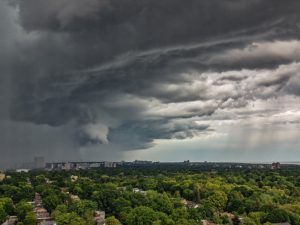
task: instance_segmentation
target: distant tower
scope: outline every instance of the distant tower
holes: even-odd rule
[[[34,167],[37,168],[44,168],[45,166],[45,161],[44,157],[38,156],[39,157],[34,157]]]
[[[190,165],[190,160],[187,160],[185,161],[184,162],[185,165]]]

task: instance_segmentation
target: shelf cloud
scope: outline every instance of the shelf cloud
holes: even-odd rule
[[[251,125],[245,122],[255,118],[272,118],[269,122],[276,132],[278,124],[284,121],[287,127],[297,125],[298,117],[293,117],[287,123],[285,115],[297,115],[300,110],[299,98],[300,94],[300,18],[299,14],[300,4],[299,0],[222,0],[201,1],[197,0],[165,0],[161,1],[147,0],[85,0],[30,0],[22,1],[0,1],[1,28],[0,45],[0,88],[0,129],[10,130],[10,135],[5,137],[6,145],[1,147],[3,137],[0,137],[0,148],[4,155],[8,148],[16,152],[22,152],[22,146],[15,142],[16,138],[23,138],[14,136],[14,130],[24,126],[34,130],[35,137],[30,141],[43,140],[46,147],[40,154],[48,156],[51,149],[44,137],[48,132],[35,132],[39,129],[49,129],[50,136],[63,131],[66,136],[54,138],[61,146],[62,155],[77,154],[84,158],[89,158],[89,148],[98,148],[106,151],[105,155],[122,158],[123,154],[129,151],[154,148],[157,140],[187,140],[204,137],[217,133],[231,135],[237,133],[227,129],[227,125],[220,126],[214,121],[235,122],[241,130]],[[37,154],[41,144],[33,145],[31,155]],[[262,120],[254,120],[263,125]]]

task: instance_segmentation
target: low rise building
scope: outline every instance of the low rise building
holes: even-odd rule
[[[96,224],[97,225],[104,225],[105,223],[105,212],[103,211],[95,211],[94,216],[94,220]]]
[[[181,202],[184,206],[188,209],[198,208],[200,206],[196,203],[191,201],[185,200],[187,199],[182,199]]]
[[[207,220],[201,220],[202,225],[215,225],[215,224]]]
[[[57,225],[57,223],[55,221],[51,220],[47,221],[43,221],[38,225]]]
[[[72,176],[70,177],[72,182],[76,182],[77,181],[79,177],[74,175],[70,175]]]
[[[0,181],[3,181],[5,179],[6,175],[5,174],[0,172]]]
[[[133,192],[136,193],[142,194],[145,195],[146,193],[147,192],[143,190],[138,188],[133,188]]]
[[[1,224],[4,225],[15,225],[16,224],[18,219],[17,216],[11,216],[3,223]]]
[[[44,208],[42,203],[42,199],[40,195],[40,194],[37,193],[36,192],[34,201],[31,203],[33,207],[33,211],[35,214],[37,221],[37,225],[56,225],[56,222],[53,220],[52,219],[48,211]]]
[[[80,197],[77,195],[70,194],[70,197],[72,201],[80,201]]]

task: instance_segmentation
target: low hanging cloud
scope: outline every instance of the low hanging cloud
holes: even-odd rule
[[[97,141],[101,144],[108,144],[108,138],[107,140],[108,131],[108,127],[102,124],[87,124],[89,125],[84,125],[81,129],[82,134],[87,136],[87,139],[92,142],[93,141]],[[82,137],[81,138],[82,140]]]
[[[67,143],[74,143],[75,149],[92,148],[98,146],[121,150],[143,149],[152,147],[156,140],[184,139],[195,138],[218,132],[214,120],[223,113],[223,119],[240,121],[250,119],[255,113],[247,108],[256,106],[257,101],[262,101],[266,108],[260,111],[263,117],[267,117],[275,113],[267,103],[275,99],[292,98],[299,98],[300,82],[299,67],[300,55],[300,19],[298,10],[300,6],[299,0],[243,0],[239,1],[227,0],[222,1],[174,0],[153,1],[117,0],[62,0],[20,1],[16,0],[13,5],[5,1],[1,2],[0,12],[4,19],[0,21],[1,27],[5,34],[1,36],[0,47],[8,46],[0,55],[0,79],[6,83],[1,86],[0,103],[8,109],[0,114],[3,120],[49,127],[70,129]],[[298,106],[288,105],[282,110],[293,111]]]

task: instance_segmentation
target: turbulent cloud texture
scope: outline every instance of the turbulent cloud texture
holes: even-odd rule
[[[5,109],[0,111],[1,121],[7,122],[32,124],[37,127],[47,126],[52,129],[67,129],[69,135],[61,142],[64,149],[78,149],[91,148],[110,149],[112,155],[129,150],[149,148],[155,146],[155,140],[187,139],[209,137],[213,134],[231,134],[236,133],[227,129],[229,123],[239,124],[239,129],[248,129],[250,119],[259,118],[256,122],[264,125],[265,118],[273,118],[267,121],[276,128],[276,124],[284,122],[287,127],[296,125],[300,119],[296,116],[287,121],[283,118],[287,115],[298,115],[300,108],[299,98],[300,92],[300,18],[299,14],[300,4],[299,0],[208,0],[161,0],[85,0],[32,0],[8,2],[4,0],[0,2],[1,28],[0,47],[4,49],[0,54],[1,104]],[[6,138],[14,152],[21,152],[20,147],[15,147],[13,134]],[[221,120],[224,125],[219,126]],[[88,156],[88,149],[84,154]]]

